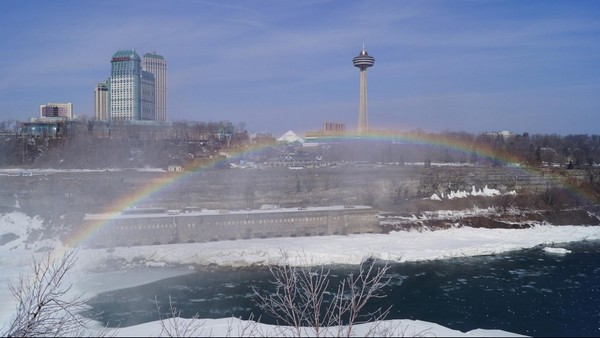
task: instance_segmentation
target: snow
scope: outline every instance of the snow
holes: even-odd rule
[[[465,198],[471,196],[491,197],[495,196],[506,195],[516,195],[516,191],[514,190],[509,191],[503,194],[498,189],[489,188],[486,184],[483,189],[478,189],[478,191],[474,185],[472,188],[471,193],[463,190],[451,191],[447,194],[446,198],[450,200],[460,198]],[[444,198],[444,194],[442,192],[441,197],[437,194],[433,194],[429,199],[434,200],[440,201]]]
[[[573,251],[563,248],[545,247],[543,249],[544,252],[556,254],[560,254],[564,255],[565,254],[570,253]]]
[[[36,251],[44,247],[54,247],[59,244],[58,241],[49,240],[41,241],[35,241],[29,244],[26,240],[36,232],[42,229],[43,220],[37,216],[32,218],[20,212],[13,212],[6,214],[0,214],[0,238],[7,238],[9,237],[16,238],[0,246],[0,253],[2,253],[6,250],[29,250]],[[0,257],[0,265],[2,265],[6,259],[14,260],[16,257],[6,257],[2,254]],[[27,264],[30,263],[31,256],[27,256]],[[0,243],[5,242],[0,240]]]
[[[69,276],[74,283],[74,291],[84,292],[87,298],[101,292],[139,285],[190,272],[190,268],[172,268],[164,267],[174,265],[183,266],[215,265],[236,267],[280,263],[281,250],[285,250],[292,264],[318,265],[323,264],[358,264],[367,257],[398,262],[430,260],[482,255],[489,255],[543,245],[553,246],[557,243],[600,239],[600,226],[562,226],[538,225],[530,228],[520,229],[493,229],[464,227],[433,231],[405,231],[386,234],[360,234],[344,236],[333,236],[259,239],[215,242],[114,248],[114,250],[100,249],[83,249],[79,251],[77,264]],[[0,235],[15,234],[17,238],[0,246],[0,284],[15,283],[21,271],[25,271],[38,249],[60,243],[36,241],[32,243],[25,242],[27,236],[42,226],[42,219],[29,217],[19,212],[0,215]],[[475,330],[464,333],[421,321],[402,320],[397,323],[409,332],[424,332],[433,336],[506,336],[508,332],[492,330]],[[141,325],[120,329],[114,334],[120,336],[146,336],[159,334],[158,323],[148,323]],[[0,289],[0,329],[10,317],[15,305],[7,287]],[[221,330],[230,319],[206,320],[212,331],[212,335],[223,335]],[[123,262],[124,269],[107,272],[92,271],[98,267],[105,266],[111,261]],[[460,214],[455,211],[437,211],[437,215]],[[558,248],[548,248],[548,252],[563,252]],[[274,329],[262,324],[261,331]],[[233,327],[239,327],[240,322],[234,322]],[[485,213],[488,209],[480,209]]]
[[[369,336],[384,336],[387,329],[395,330],[401,336],[416,337],[414,336],[451,337],[517,337],[522,336],[504,331],[477,329],[466,332],[450,329],[437,324],[416,320],[391,320],[374,324],[361,324],[354,327],[354,337]],[[294,336],[293,332],[288,328],[242,320],[235,318],[225,318],[221,319],[202,319],[197,336],[213,336],[217,337],[234,336],[240,336],[244,333],[248,336],[273,337],[278,336]],[[160,322],[151,322],[120,329],[116,332],[117,336],[146,337],[156,336],[161,330]],[[191,324],[191,319],[177,318],[180,327]],[[304,328],[302,336],[315,336],[315,332],[308,328]],[[327,335],[321,336],[338,336],[337,328],[330,328]]]
[[[469,194],[468,192],[464,191],[452,191],[448,194],[447,198],[451,200],[457,198],[464,198],[468,196]]]
[[[594,239],[600,239],[600,227],[538,225],[527,229],[495,229],[463,227],[432,231],[403,231],[386,234],[360,234],[341,236],[300,237],[292,238],[272,238],[185,244],[130,247],[119,247],[108,253],[106,249],[91,249],[79,251],[80,260],[89,266],[103,265],[107,258],[124,260],[130,263],[143,257],[148,264],[163,262],[170,264],[199,265],[213,265],[238,267],[256,265],[278,264],[283,248],[291,259],[303,257],[303,259],[291,260],[291,264],[302,265],[341,264],[358,264],[365,259],[370,258],[388,260],[398,262],[430,260],[482,255],[489,255],[547,244]]]

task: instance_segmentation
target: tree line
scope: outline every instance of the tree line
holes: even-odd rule
[[[385,137],[378,141],[369,141],[363,142],[355,140],[347,142],[339,142],[323,148],[323,158],[329,161],[341,161],[345,160],[402,164],[412,162],[433,163],[467,163],[492,165],[521,164],[532,166],[563,166],[568,169],[589,167],[600,163],[600,135],[575,135],[539,134],[531,135],[527,133],[506,135],[495,133],[472,134],[464,132],[453,132],[431,133],[419,131],[407,133],[399,133]]]
[[[28,167],[89,168],[120,167],[164,167],[197,158],[216,157],[223,149],[250,149],[259,145],[266,150],[253,156],[248,160],[269,161],[278,156],[313,154],[326,162],[361,161],[376,163],[396,163],[401,164],[413,162],[432,163],[469,163],[489,165],[502,165],[508,163],[516,163],[531,166],[560,166],[568,169],[589,167],[600,164],[600,135],[581,135],[485,133],[478,134],[446,131],[439,133],[421,131],[401,132],[390,132],[378,140],[355,138],[333,138],[317,147],[309,147],[277,145],[274,138],[252,139],[243,122],[236,125],[228,121],[211,122],[191,121],[177,121],[164,125],[120,123],[116,122],[79,121],[65,128],[68,132],[64,136],[48,135],[29,135],[20,128],[17,120],[0,121],[0,167]]]
[[[47,134],[39,135],[33,134],[13,120],[0,124],[0,167],[42,167],[65,168],[88,168],[92,169],[114,167],[122,168],[135,167],[166,167],[173,164],[180,164],[187,159],[213,157],[222,149],[246,142],[249,138],[243,123],[236,126],[229,121],[211,122],[202,122],[180,121],[162,125],[148,124],[136,124],[120,122],[84,121],[71,121],[59,127],[66,132],[58,134]]]

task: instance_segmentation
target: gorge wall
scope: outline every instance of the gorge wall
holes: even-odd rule
[[[33,171],[31,176],[0,175],[0,207],[6,209],[18,206],[26,213],[62,215],[70,212],[99,213],[121,206],[117,201],[131,202],[133,197],[140,197],[137,207],[161,207],[173,209],[188,207],[211,209],[255,209],[264,204],[276,204],[287,207],[351,204],[371,205],[380,210],[391,208],[408,200],[427,198],[435,193],[439,195],[459,190],[471,191],[473,186],[480,189],[486,186],[505,192],[515,190],[517,194],[530,193],[542,193],[556,187],[566,187],[572,191],[579,187],[590,187],[600,182],[600,168],[592,168],[585,170],[569,170],[550,168],[532,170],[516,167],[434,166],[357,165],[306,169],[296,170],[285,168],[239,169],[204,169],[192,174],[130,170],[108,171],[60,171]]]

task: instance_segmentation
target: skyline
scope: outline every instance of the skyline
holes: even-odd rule
[[[348,130],[356,130],[359,99],[359,84],[352,61],[364,44],[370,55],[376,55],[378,65],[369,71],[369,125],[375,129],[484,132],[506,130],[519,133],[598,134],[600,122],[600,20],[600,3],[593,1],[555,1],[533,2],[505,1],[313,1],[291,2],[267,1],[106,1],[98,3],[71,1],[55,3],[11,0],[0,2],[2,49],[0,55],[0,120],[12,119],[25,120],[36,116],[40,105],[50,102],[73,102],[74,114],[94,116],[94,85],[110,76],[110,59],[116,50],[135,48],[138,53],[155,52],[169,60],[169,120],[228,121],[245,124],[250,131],[266,131],[278,136],[291,129],[298,133],[320,129],[324,121],[345,123]]]

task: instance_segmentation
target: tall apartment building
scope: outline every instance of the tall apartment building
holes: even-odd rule
[[[102,82],[98,83],[94,91],[94,107],[95,119],[101,121],[105,121],[109,120],[109,108],[108,104],[109,102],[108,98],[109,94],[109,80]]]
[[[142,79],[141,60],[138,54],[133,50],[120,50],[115,53],[111,60],[111,72],[109,90],[109,114],[111,120],[131,121],[136,120],[141,120],[141,95]]]
[[[69,119],[73,119],[73,107],[72,103],[49,103],[46,105],[40,105],[40,117],[60,117]]]
[[[153,52],[144,54],[142,61],[142,69],[153,74],[155,81],[155,97],[156,121],[164,122],[167,121],[167,63],[164,57]]]

